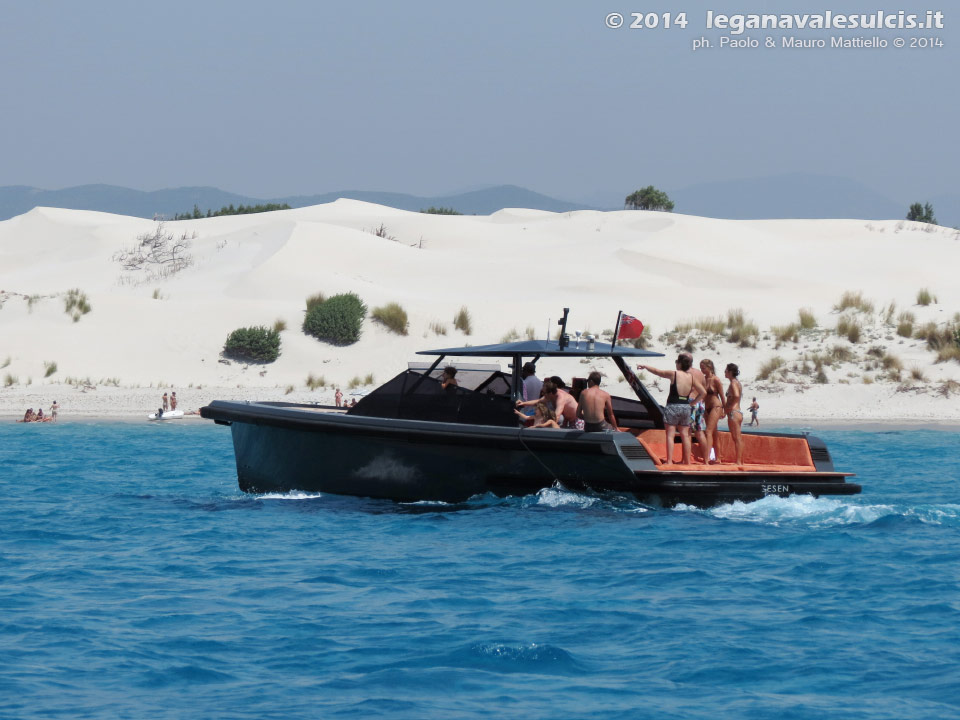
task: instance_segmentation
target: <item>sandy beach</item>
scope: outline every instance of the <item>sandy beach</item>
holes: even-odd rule
[[[278,400],[332,404],[335,386],[346,394],[368,390],[403,371],[421,349],[484,344],[554,332],[563,307],[571,307],[569,330],[604,336],[612,331],[619,309],[638,317],[652,330],[649,348],[668,356],[651,364],[669,368],[678,349],[691,348],[696,358],[740,364],[746,402],[757,396],[761,420],[920,423],[960,422],[960,363],[941,360],[919,330],[957,326],[960,294],[953,272],[960,260],[960,233],[952,229],[902,221],[822,220],[731,221],[643,211],[551,213],[513,208],[487,216],[443,216],[406,212],[353,200],[296,210],[165,223],[165,231],[188,241],[189,265],[175,274],[125,270],[117,255],[157,229],[157,222],[102,213],[40,208],[0,224],[0,416],[13,420],[30,407],[61,406],[60,417],[139,418],[158,408],[162,393],[177,391],[181,409],[191,411],[214,399]],[[408,335],[398,335],[367,317],[360,342],[344,348],[323,343],[301,332],[307,296],[355,291],[371,309],[395,301],[410,315]],[[226,336],[237,327],[272,324],[283,320],[281,358],[269,365],[239,363],[220,356]],[[585,376],[594,364],[541,361],[539,375]],[[76,288],[86,296],[91,310],[76,321],[64,310],[68,290]],[[756,333],[734,343],[724,321],[739,310]],[[612,363],[597,363],[612,393],[631,396]],[[814,327],[785,332],[803,307],[814,316]],[[471,334],[453,328],[453,317],[462,306],[470,311]],[[861,308],[837,309],[844,293],[859,294]],[[836,329],[840,323],[857,324],[861,336],[854,342]],[[667,384],[644,378],[662,401]],[[933,301],[918,305],[919,290],[928,289]],[[323,382],[313,391],[306,386],[309,375]]]

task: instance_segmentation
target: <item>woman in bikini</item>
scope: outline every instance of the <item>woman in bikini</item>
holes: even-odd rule
[[[716,459],[711,459],[711,450],[715,448],[714,440],[719,421],[724,415],[723,388],[722,381],[715,375],[715,366],[712,360],[706,359],[699,362],[700,369],[704,376],[704,385],[706,389],[706,396],[704,401],[706,421],[705,434],[704,461],[709,465],[720,461],[718,446],[715,453]]]
[[[682,445],[682,464],[691,464],[691,450],[692,446],[690,432],[691,405],[689,397],[692,389],[697,391],[698,397],[706,394],[706,390],[697,378],[688,372],[693,363],[689,355],[681,355],[677,358],[675,371],[662,370],[644,365],[637,365],[638,369],[648,371],[655,375],[671,381],[666,406],[664,410],[664,420],[666,440],[665,448],[666,452],[665,465],[673,465],[673,452],[675,436],[678,426]]]
[[[729,430],[736,449],[736,464],[743,465],[743,442],[741,429],[743,414],[739,407],[742,396],[742,386],[738,379],[739,369],[736,364],[731,363],[726,366],[725,377],[731,382],[726,392],[726,401],[724,407],[724,411],[727,417]]]

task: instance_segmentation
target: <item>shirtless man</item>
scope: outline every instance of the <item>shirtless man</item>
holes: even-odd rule
[[[557,387],[553,380],[548,380],[543,383],[542,394],[542,399],[555,411],[557,420],[563,426],[570,428],[575,428],[577,424],[577,402],[570,393]],[[535,407],[541,398],[525,401],[517,401],[517,407]]]
[[[704,396],[699,394],[694,387],[690,392],[691,410],[691,421],[690,426],[691,432],[697,444],[697,452],[693,455],[702,456],[706,446],[706,430]],[[704,373],[694,364],[692,353],[682,351],[681,355],[690,358],[691,364],[690,373],[704,388],[706,384]],[[702,462],[707,463],[709,458],[699,457]]]
[[[168,394],[164,391],[162,398],[162,409],[165,413],[169,408],[169,401]]]
[[[60,407],[57,401],[55,399],[51,405],[50,412],[51,422],[57,422],[58,414]]]
[[[611,430],[617,427],[617,422],[613,412],[611,397],[608,393],[600,389],[601,377],[600,372],[594,371],[589,374],[587,381],[588,387],[581,392],[576,415],[584,420],[584,431],[589,432],[601,432]]]

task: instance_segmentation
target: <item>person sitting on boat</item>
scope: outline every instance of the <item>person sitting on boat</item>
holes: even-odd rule
[[[611,397],[606,391],[600,389],[601,377],[600,372],[592,371],[587,378],[587,388],[581,392],[577,409],[577,416],[583,419],[585,432],[600,432],[614,430],[618,425],[613,411]]]
[[[540,398],[543,382],[536,375],[536,365],[532,362],[526,362],[523,366],[521,371],[523,398],[525,400],[534,400]]]
[[[445,390],[452,390],[458,386],[458,382],[456,379],[457,369],[452,366],[446,366],[443,371],[441,381],[441,388]]]
[[[583,429],[583,421],[577,419],[577,403],[571,394],[560,388],[550,379],[543,382],[542,399],[555,412],[557,421],[563,427],[578,429]],[[534,407],[540,399],[524,401],[517,401],[517,408]]]
[[[729,363],[725,370],[725,376],[730,382],[726,395],[726,399],[724,407],[730,433],[736,449],[736,464],[743,465],[743,440],[741,430],[743,414],[740,408],[740,402],[742,395],[742,386],[738,379],[739,369],[735,363]]]
[[[525,414],[515,409],[516,415],[525,423],[530,423],[525,427],[534,428],[539,428],[560,429],[560,425],[556,422],[556,416],[553,410],[541,399],[534,408],[534,413],[532,417]]]
[[[675,363],[676,369],[672,371],[660,369],[645,365],[637,365],[638,369],[648,371],[653,374],[671,381],[666,406],[663,410],[666,440],[666,451],[665,466],[673,465],[674,440],[678,429],[681,437],[682,449],[682,463],[686,465],[691,463],[691,443],[690,430],[691,418],[690,407],[691,403],[690,396],[691,390],[696,390],[700,396],[706,396],[706,391],[702,383],[688,372],[692,364],[690,355],[680,354]]]
[[[705,405],[706,426],[705,433],[705,442],[702,447],[704,455],[704,462],[710,464],[719,461],[714,450],[718,423],[720,419],[724,416],[723,387],[722,381],[715,375],[715,366],[712,360],[705,359],[700,362],[700,369],[704,376],[704,385],[706,390]]]
[[[156,419],[158,420],[162,418],[163,414],[163,408],[161,407],[157,409],[156,415]]]

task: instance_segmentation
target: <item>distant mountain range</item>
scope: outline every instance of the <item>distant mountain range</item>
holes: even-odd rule
[[[145,218],[189,212],[196,205],[203,212],[232,204],[286,203],[295,208],[331,202],[339,198],[349,198],[412,211],[435,207],[448,207],[465,214],[486,215],[507,207],[528,208],[559,212],[588,209],[623,209],[619,201],[612,201],[607,208],[556,199],[518,186],[504,185],[463,193],[431,197],[378,191],[340,191],[315,195],[272,198],[255,198],[227,192],[211,187],[184,187],[147,192],[109,185],[86,185],[58,190],[45,190],[23,186],[0,187],[0,221],[24,213],[37,206],[100,211]],[[911,202],[932,202],[940,225],[960,226],[960,194],[945,194],[933,197],[916,197],[895,201],[848,178],[800,174],[787,174],[779,176],[698,184],[668,191],[678,213],[731,219],[821,218],[896,219],[904,217]]]

